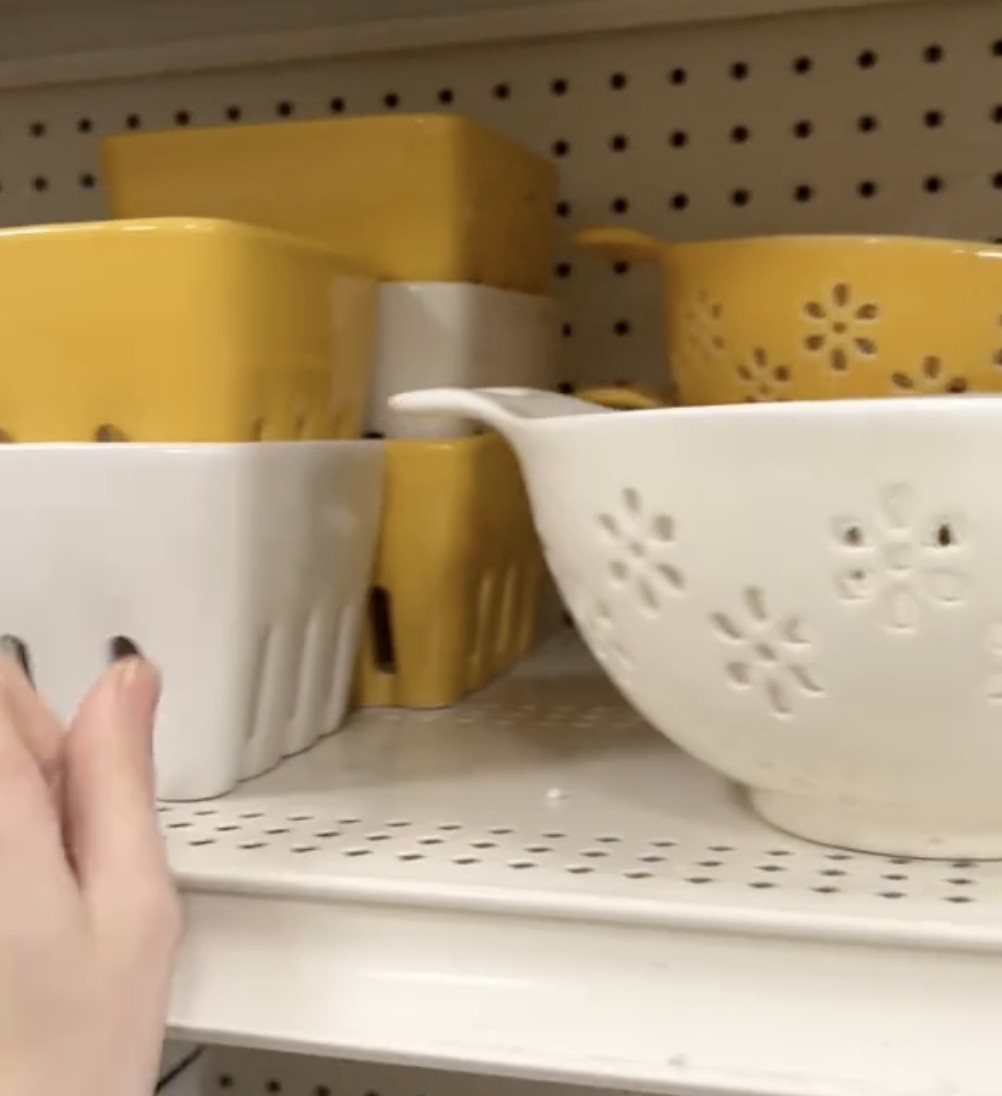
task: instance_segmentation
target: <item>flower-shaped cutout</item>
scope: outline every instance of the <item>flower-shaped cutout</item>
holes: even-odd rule
[[[926,395],[961,394],[968,391],[969,383],[964,377],[950,374],[945,368],[942,359],[936,355],[926,355],[915,370],[910,373],[900,371],[892,373],[891,380],[897,393],[903,395]]]
[[[616,512],[602,512],[597,519],[604,542],[612,549],[612,557],[608,565],[608,573],[614,589],[631,591],[637,600],[643,613],[649,616],[656,615],[665,597],[679,594],[685,587],[684,575],[673,559],[675,549],[676,531],[674,519],[665,512],[648,512],[639,492],[633,487],[623,489]]]
[[[824,300],[809,301],[804,307],[804,314],[812,330],[804,337],[803,344],[807,351],[826,355],[831,369],[836,372],[846,372],[852,358],[875,358],[878,348],[874,336],[874,327],[880,320],[880,308],[875,302],[854,302],[851,287],[846,283],[836,283]]]
[[[826,691],[808,664],[812,649],[801,620],[795,616],[777,616],[769,611],[763,590],[750,586],[743,591],[741,609],[733,614],[718,612],[711,615],[711,624],[716,635],[729,649],[724,673],[734,689],[755,689],[763,695],[774,715],[784,717],[793,716],[796,696],[820,696]]]
[[[682,319],[680,349],[686,363],[695,366],[706,365],[720,357],[725,348],[724,338],[720,330],[720,323],[723,313],[723,306],[712,298],[708,291],[700,290],[682,307]]]
[[[747,360],[738,365],[736,371],[745,393],[745,402],[754,402],[780,401],[788,398],[784,391],[790,382],[791,371],[789,366],[772,362],[766,350],[760,347],[754,347],[750,353]]]
[[[893,630],[906,633],[917,631],[923,606],[932,609],[961,605],[968,596],[968,581],[959,569],[964,549],[963,521],[959,516],[940,513],[932,516],[918,515],[912,493],[906,486],[898,485],[883,491],[875,518],[868,522],[859,518],[839,519],[833,531],[839,558],[836,585],[840,598],[849,603],[881,602],[887,625]]]

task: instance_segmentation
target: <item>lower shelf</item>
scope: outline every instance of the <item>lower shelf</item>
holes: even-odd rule
[[[431,713],[366,711],[334,738],[218,802],[162,807],[171,858],[188,897],[189,927],[171,1014],[176,1033],[202,1040],[386,1062],[663,1091],[811,1096],[930,1096],[955,1090],[973,1096],[997,1092],[994,1020],[1002,994],[1002,865],[894,860],[826,849],[781,835],[753,817],[733,787],[679,752],[628,709],[571,637],[561,637],[504,681],[456,709]]]

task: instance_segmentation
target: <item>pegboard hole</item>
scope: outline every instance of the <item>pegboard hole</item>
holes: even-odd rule
[[[866,70],[874,68],[880,59],[878,55],[875,51],[867,49],[859,53],[857,57],[857,64],[859,68]]]
[[[124,443],[128,442],[128,438],[124,431],[112,424],[105,423],[98,426],[94,431],[93,440],[98,443]]]
[[[924,123],[927,128],[939,128],[944,123],[944,116],[942,111],[938,110],[928,110],[924,115],[923,119]]]
[[[225,113],[228,120],[232,122],[236,122],[242,120],[242,109],[238,106],[232,105],[227,108]]]
[[[747,142],[750,138],[750,131],[748,127],[744,125],[737,125],[732,128],[730,135],[730,139],[733,143],[740,144]]]
[[[669,136],[668,140],[670,145],[675,148],[681,148],[687,146],[689,139],[688,135],[685,131],[679,130],[674,130]],[[1000,107],[1000,112],[1002,112],[1002,107]]]
[[[748,205],[751,200],[751,192],[743,188],[739,188],[731,192],[730,199],[732,204],[737,207],[744,207]]]
[[[126,117],[125,122],[127,128],[131,130],[137,130],[141,128],[142,122],[140,115],[136,114],[131,114]]]
[[[292,116],[295,112],[295,106],[293,102],[286,100],[284,100],[277,103],[275,109],[278,116],[282,118],[287,118]]]
[[[77,131],[85,135],[91,133],[94,127],[93,122],[89,117],[81,117],[77,123]]]
[[[626,135],[622,134],[615,134],[610,140],[610,147],[613,152],[622,152],[627,150],[629,146],[629,141]]]
[[[815,130],[812,122],[808,120],[801,120],[796,123],[793,130],[795,136],[799,139],[805,139],[811,136]]]
[[[511,93],[511,89],[509,85],[505,83],[494,85],[492,92],[494,99],[505,100],[510,99]]]
[[[864,180],[859,183],[857,187],[857,193],[861,198],[868,199],[874,197],[878,190],[877,184],[871,180]]]
[[[558,78],[551,81],[550,88],[551,93],[555,96],[561,96],[566,95],[569,89],[569,84],[567,80],[563,78]]]
[[[684,193],[677,193],[671,197],[670,203],[672,210],[679,212],[685,211],[689,207],[690,201],[689,196]]]
[[[568,155],[570,151],[570,146],[568,142],[562,139],[554,142],[551,147],[551,151],[554,157],[558,158],[562,158]]]
[[[740,81],[747,79],[750,74],[750,68],[748,64],[741,61],[733,63],[730,67],[730,75],[733,80]]]
[[[440,104],[449,105],[453,103],[455,96],[453,90],[448,88],[444,88],[439,90],[437,98]]]
[[[617,90],[623,90],[627,85],[628,79],[625,73],[618,72],[611,75],[609,83],[612,89]]]
[[[191,112],[187,110],[180,110],[175,113],[174,117],[174,121],[177,126],[182,127],[190,125],[192,118]]]
[[[30,135],[34,138],[43,138],[48,130],[45,124],[41,122],[34,122],[29,128]]]
[[[923,181],[923,188],[926,192],[931,194],[941,192],[944,188],[944,181],[940,176],[934,175],[929,175]]]
[[[811,186],[802,184],[797,187],[794,192],[794,200],[800,203],[805,203],[810,201],[813,197],[814,192]]]
[[[611,202],[610,207],[611,211],[615,214],[620,215],[626,214],[629,210],[630,206],[628,199],[621,197],[617,197]]]
[[[799,75],[804,75],[810,73],[813,68],[813,60],[808,56],[800,56],[795,59],[793,63],[793,71]]]
[[[400,104],[400,98],[398,94],[393,92],[385,94],[383,101],[384,107],[389,110],[395,110]]]
[[[926,63],[933,64],[941,62],[944,58],[945,54],[944,48],[938,44],[930,44],[923,52],[923,58]]]
[[[878,119],[873,115],[862,115],[857,122],[857,128],[864,133],[870,133],[874,132],[878,129],[879,125]]]
[[[688,73],[684,68],[676,67],[669,72],[668,77],[669,82],[675,86],[681,86],[686,84],[688,80]]]

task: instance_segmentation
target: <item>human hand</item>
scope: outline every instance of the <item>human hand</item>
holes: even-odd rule
[[[152,727],[160,690],[156,670],[137,658],[113,665],[85,699],[65,734],[17,666],[0,657],[0,1092],[5,1096],[149,1096],[155,1084],[173,956],[180,925],[179,906],[156,823],[151,754]]]

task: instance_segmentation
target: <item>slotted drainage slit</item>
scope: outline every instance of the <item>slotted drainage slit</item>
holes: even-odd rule
[[[385,587],[375,586],[370,592],[370,617],[373,639],[373,656],[376,667],[381,673],[396,674],[396,657],[392,623],[391,598],[389,591]]]

